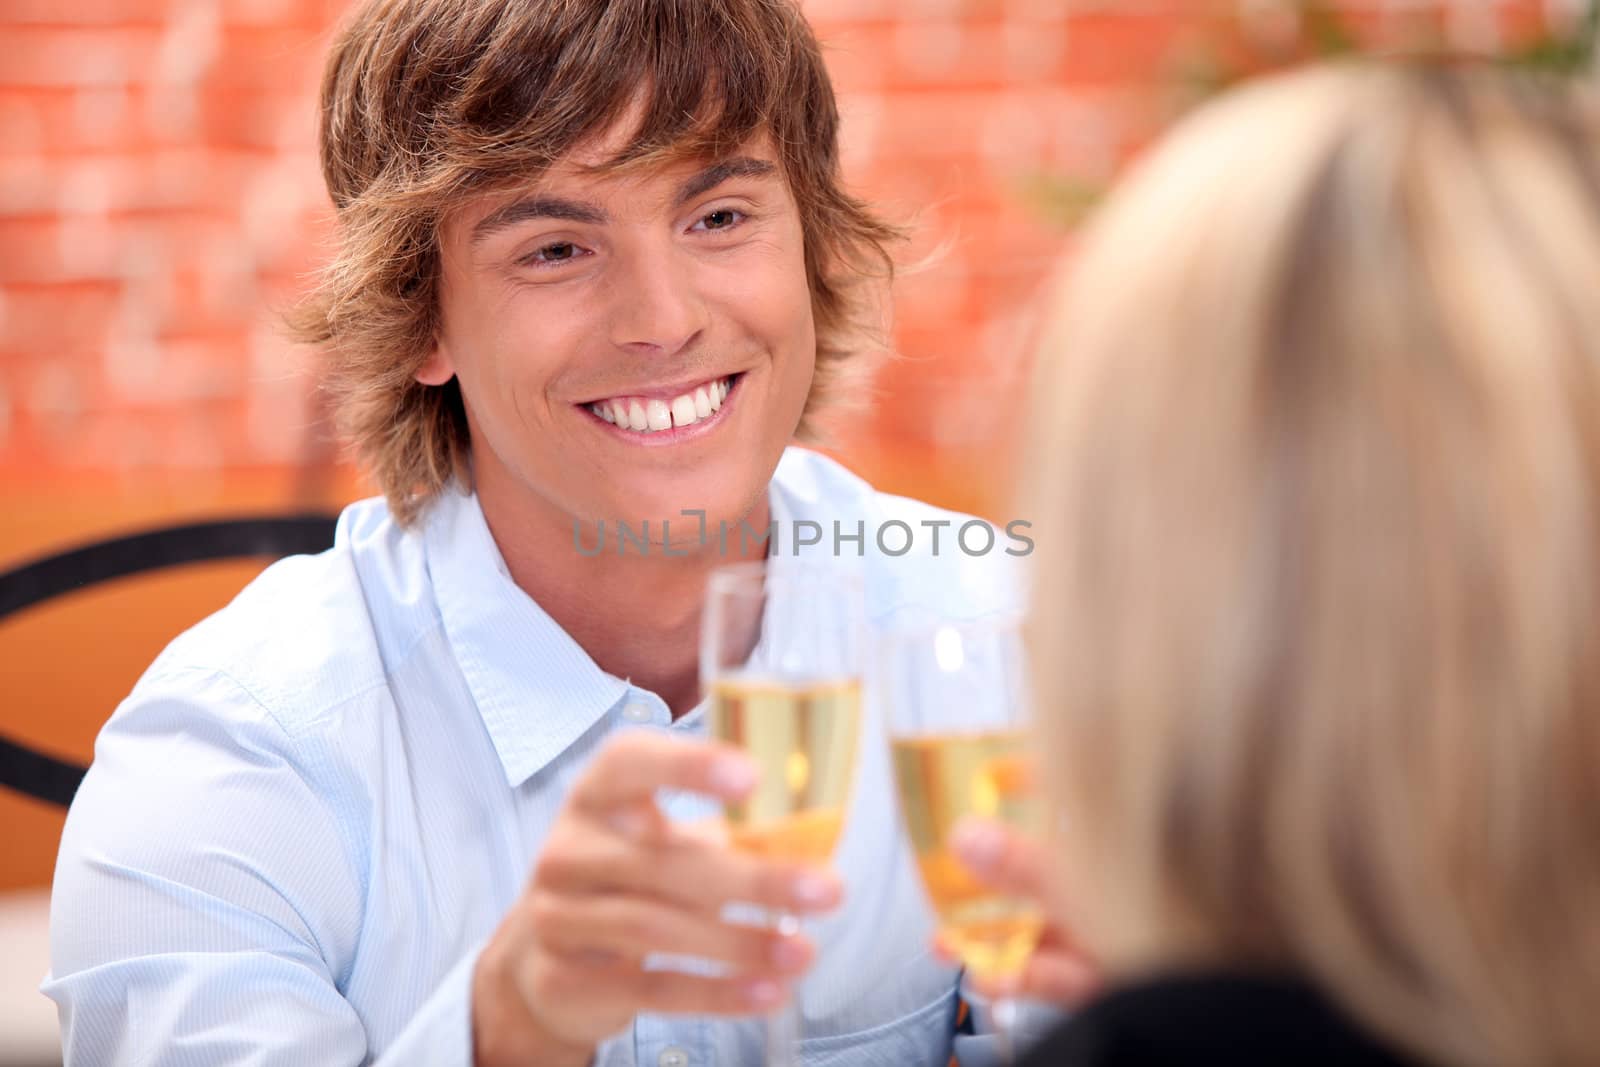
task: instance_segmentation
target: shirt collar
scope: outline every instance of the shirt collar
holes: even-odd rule
[[[514,582],[486,523],[476,495],[447,489],[429,511],[424,534],[433,592],[448,639],[498,755],[510,787],[520,786],[606,716],[630,689],[629,684],[604,671],[547,613]]]
[[[841,570],[862,579],[870,604],[880,594],[876,588],[881,568],[872,567],[876,519],[870,507],[871,492],[860,494],[843,491],[839,485],[828,484],[820,455],[793,445],[785,451],[770,484],[768,496],[771,521],[778,534],[768,566],[779,569],[790,566]],[[802,547],[799,543],[799,531],[802,523],[807,524],[806,537],[816,537],[820,528],[820,541]]]
[[[427,513],[423,532],[434,596],[450,644],[512,788],[520,786],[596,725],[633,690],[629,683],[604,671],[512,578],[473,493],[451,488],[441,493]],[[823,543],[801,550],[804,562],[861,571],[865,563],[852,547],[843,553],[833,552],[835,520],[848,536],[865,516],[857,507],[838,510],[839,503],[819,480],[805,449],[787,449],[768,488],[768,501],[779,539],[772,562],[776,567],[793,560],[795,520],[811,520],[823,527]]]

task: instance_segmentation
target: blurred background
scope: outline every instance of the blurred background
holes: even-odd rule
[[[331,510],[371,492],[328,431],[306,354],[285,343],[275,317],[332,247],[331,211],[317,171],[315,97],[322,58],[346,0],[0,0],[0,431],[0,571],[81,543],[167,523],[244,514]],[[852,188],[918,231],[908,259],[942,246],[941,257],[897,285],[896,359],[883,370],[873,411],[837,443],[836,456],[883,488],[1001,519],[1015,454],[1008,436],[1024,386],[1030,309],[1078,223],[1129,159],[1187,110],[1241,79],[1324,54],[1447,50],[1558,70],[1592,66],[1596,0],[804,0],[827,52],[842,107],[845,167]],[[262,563],[201,564],[103,585],[0,620],[0,734],[73,762],[89,762],[95,730],[157,652],[180,630],[225,603]],[[8,986],[27,993],[43,972],[41,913],[63,812],[0,789],[0,900],[0,952],[19,970]],[[7,1053],[6,990],[0,990],[0,1064]]]

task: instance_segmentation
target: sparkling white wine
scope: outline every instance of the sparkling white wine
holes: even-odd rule
[[[1040,804],[1033,789],[1025,753],[1028,735],[1019,731],[945,734],[893,739],[892,754],[902,811],[926,890],[938,916],[942,937],[979,977],[1000,977],[1018,973],[1036,946],[1044,921],[1036,903],[998,893],[978,882],[948,848],[948,836],[961,817],[974,815],[1002,821],[1030,834],[1038,832]]]
[[[787,859],[820,862],[830,857],[841,829],[853,779],[859,729],[860,683],[855,679],[801,683],[732,675],[714,682],[710,690],[709,725],[711,736],[743,748],[761,767],[761,780],[747,801],[727,806],[735,844],[748,851]]]

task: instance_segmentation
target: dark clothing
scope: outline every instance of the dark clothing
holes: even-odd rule
[[[1377,1042],[1312,987],[1301,982],[1265,977],[1208,974],[1175,976],[1115,990],[1091,1002],[1020,1057],[1018,1067],[1181,1067],[1216,1064],[1243,1067],[1423,1067],[1423,1062]]]

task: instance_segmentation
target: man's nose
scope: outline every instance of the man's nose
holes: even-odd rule
[[[706,327],[706,307],[696,288],[691,265],[677,260],[668,253],[638,257],[621,272],[613,292],[612,329],[613,341],[619,346],[646,355],[671,355],[687,348]]]

